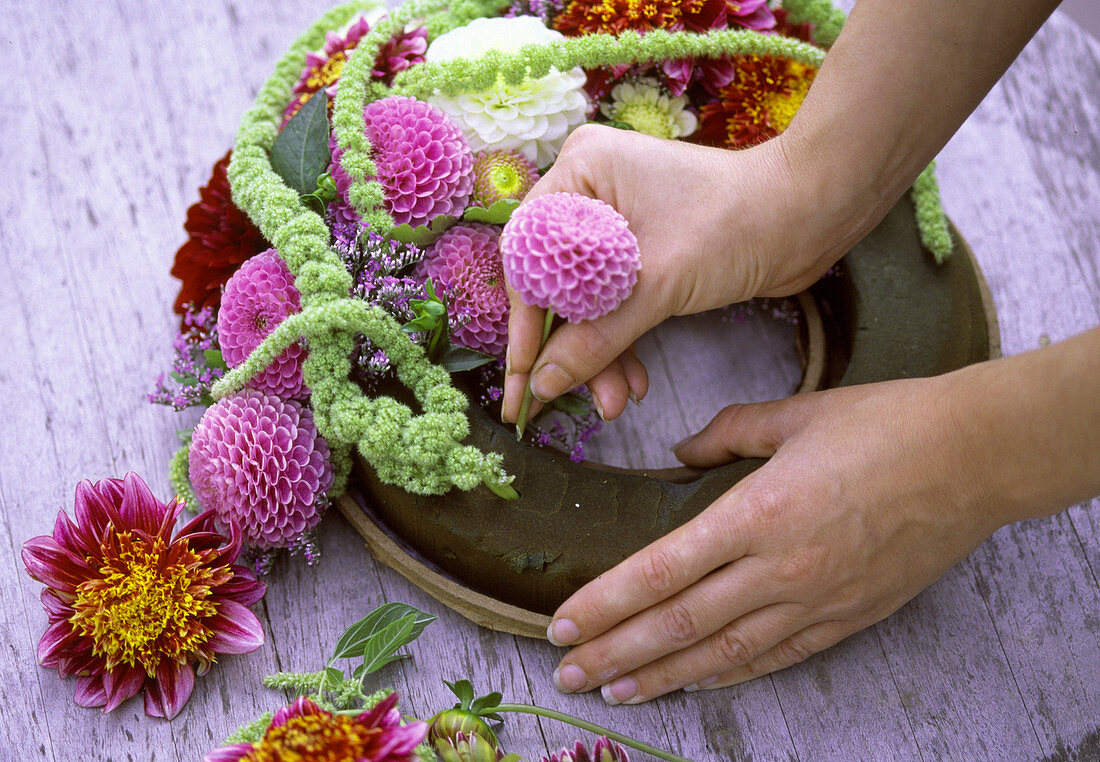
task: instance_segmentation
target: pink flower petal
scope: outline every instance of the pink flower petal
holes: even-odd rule
[[[86,563],[65,549],[51,536],[43,535],[28,540],[23,545],[21,555],[28,574],[33,578],[51,587],[67,592],[74,592],[77,585],[89,577],[91,570]]]
[[[80,634],[74,631],[72,624],[66,620],[61,620],[49,626],[44,633],[38,645],[37,652],[38,661],[46,668],[53,668],[57,666],[59,656],[66,650],[77,644],[82,638]]]
[[[213,632],[208,644],[211,649],[220,653],[240,654],[249,653],[259,648],[264,643],[264,634],[262,626],[258,619],[249,609],[233,600],[223,600],[219,602],[217,614],[208,622]]]
[[[248,755],[255,748],[250,744],[238,744],[234,745],[220,747],[209,752],[203,757],[203,762],[237,762]]]
[[[112,711],[124,701],[134,696],[141,689],[146,676],[143,670],[128,666],[120,665],[104,672],[102,679],[107,698],[106,704],[103,710],[105,714]]]
[[[163,661],[157,670],[156,677],[146,687],[144,701],[146,715],[160,717],[170,720],[175,717],[186,703],[192,693],[195,683],[194,671],[190,665],[181,665],[171,661]]]
[[[102,707],[107,703],[107,697],[102,682],[102,675],[93,675],[95,676],[78,677],[76,681],[76,689],[74,699],[77,705],[88,708]]]

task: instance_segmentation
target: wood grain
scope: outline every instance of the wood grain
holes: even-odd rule
[[[408,711],[424,716],[452,702],[441,680],[470,677],[481,690],[501,689],[510,700],[536,702],[625,730],[696,760],[1084,759],[1095,753],[1100,714],[1100,503],[1093,501],[1046,520],[1006,527],[897,614],[796,667],[730,690],[669,696],[639,707],[607,707],[598,695],[562,696],[550,687],[550,675],[563,652],[544,643],[481,629],[442,607],[364,552],[358,534],[335,513],[322,525],[323,558],[315,568],[288,558],[268,578],[269,595],[257,609],[269,638],[263,649],[249,656],[224,658],[197,686],[190,703],[172,723],[145,718],[138,700],[107,716],[72,704],[73,683],[35,665],[35,648],[47,621],[38,601],[40,586],[24,575],[18,549],[27,538],[50,531],[57,508],[71,506],[75,481],[139,471],[162,496],[176,428],[194,423],[143,401],[155,375],[170,363],[175,285],[167,273],[187,207],[232,139],[237,121],[281,52],[328,1],[97,3],[13,1],[0,5],[0,67],[10,86],[0,117],[0,162],[7,174],[0,196],[0,324],[8,341],[0,366],[5,416],[0,432],[0,714],[0,757],[54,760],[194,760],[259,712],[275,708],[287,697],[258,687],[262,676],[278,669],[316,670],[342,628],[385,600],[404,600],[440,617],[410,649],[413,659],[385,668],[375,684],[397,687]],[[1100,324],[1100,44],[1056,13],[940,156],[940,179],[947,210],[973,248],[987,277],[1000,316],[1005,354],[1017,353]],[[701,426],[728,401],[784,396],[798,383],[797,363],[779,326],[764,322],[732,338],[689,319],[641,342],[653,376],[652,395],[599,443],[600,458],[629,465],[672,465],[666,446]],[[551,722],[511,717],[501,737],[529,759],[571,743],[576,734]],[[687,362],[698,374],[699,384],[671,383]],[[696,361],[716,341],[723,350],[713,363]]]

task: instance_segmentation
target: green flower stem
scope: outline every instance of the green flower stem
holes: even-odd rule
[[[500,704],[491,710],[498,713],[509,712],[531,714],[556,720],[608,738],[616,742],[669,762],[690,762],[686,759],[638,741],[629,737],[593,723],[553,710],[531,705],[521,704]]]
[[[530,406],[533,398],[533,394],[529,381],[525,389],[524,395],[516,424],[516,437],[517,441],[522,439],[525,429]],[[555,315],[552,310],[547,309],[544,321],[543,329],[538,351],[540,354],[545,345],[548,338]]]

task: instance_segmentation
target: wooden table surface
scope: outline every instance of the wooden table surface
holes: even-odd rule
[[[0,325],[7,343],[0,364],[5,411],[0,438],[0,759],[195,760],[244,722],[283,703],[283,695],[259,687],[260,677],[275,670],[317,670],[343,627],[384,601],[406,601],[439,617],[410,649],[413,659],[380,672],[377,683],[397,688],[408,711],[424,715],[449,703],[442,681],[466,677],[515,701],[534,701],[630,732],[694,760],[1100,759],[1100,502],[1079,505],[1053,518],[1005,527],[900,612],[796,667],[726,691],[671,695],[638,707],[607,707],[597,695],[561,696],[552,689],[549,677],[562,651],[542,642],[490,632],[453,615],[368,556],[355,532],[334,512],[322,525],[323,558],[317,567],[282,560],[270,576],[268,597],[256,608],[269,637],[261,651],[224,659],[198,684],[186,709],[171,723],[145,717],[138,699],[105,716],[72,703],[74,684],[36,665],[35,649],[46,623],[37,583],[25,576],[18,549],[29,537],[50,532],[58,507],[71,508],[75,482],[139,471],[161,497],[170,495],[165,471],[178,428],[195,420],[144,402],[156,373],[168,367],[174,318],[168,310],[178,285],[167,273],[188,205],[232,139],[237,121],[277,58],[328,0],[176,0],[167,4],[6,1],[0,9],[0,67],[8,88],[0,118],[0,164],[7,178],[0,189]],[[1007,355],[1064,338],[1100,323],[1100,45],[1057,12],[939,157],[945,207],[976,252],[993,292]],[[730,394],[674,395],[658,372],[654,385],[666,425],[630,418],[611,434],[649,458],[707,419]],[[509,719],[502,739],[529,759],[571,742],[577,734],[563,726],[522,717]],[[785,394],[779,369],[763,381],[765,394]],[[647,342],[647,353],[662,352],[660,336]]]

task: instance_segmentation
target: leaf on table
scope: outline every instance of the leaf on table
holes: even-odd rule
[[[365,642],[363,654],[364,662],[354,673],[358,678],[368,674],[395,660],[395,652],[412,639],[410,635],[416,625],[416,614],[411,614],[392,622],[377,632]]]
[[[301,195],[305,196],[314,193],[318,186],[318,177],[325,173],[331,161],[327,107],[327,96],[322,89],[307,101],[287,123],[274,141],[270,154],[272,168],[287,184]]]
[[[347,628],[337,641],[330,663],[336,659],[363,656],[368,642],[376,635],[394,622],[408,616],[413,616],[413,624],[404,643],[399,644],[394,650],[417,638],[429,623],[435,620],[435,616],[426,613],[406,604],[398,602],[385,603]]]

